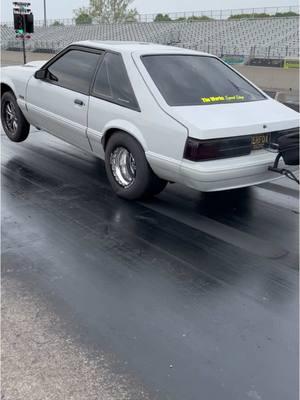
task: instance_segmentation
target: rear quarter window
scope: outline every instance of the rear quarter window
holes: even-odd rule
[[[125,107],[139,111],[139,107],[131,84],[127,73],[125,65],[120,54],[111,53],[107,53],[104,58],[96,74],[92,92],[93,95]]]

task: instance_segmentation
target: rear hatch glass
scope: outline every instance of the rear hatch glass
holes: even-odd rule
[[[206,56],[174,54],[161,54],[159,55],[146,55],[141,57],[143,63],[155,84],[169,106],[187,106],[221,104],[257,101],[267,98],[254,87],[225,64],[217,58]]]

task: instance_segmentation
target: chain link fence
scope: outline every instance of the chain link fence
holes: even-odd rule
[[[279,16],[283,13],[294,13],[299,14],[299,6],[287,6],[285,7],[272,7],[250,8],[233,9],[211,10],[194,11],[176,12],[166,12],[170,19],[169,22],[181,20],[191,21],[195,18],[205,18],[217,20],[225,20],[236,15],[242,16],[243,15],[249,19],[256,18],[259,13],[262,17],[265,14],[272,16]],[[63,19],[57,18],[55,19],[47,19],[46,26],[61,25],[67,26],[76,24],[76,18],[69,18]],[[129,20],[125,22],[154,22],[157,15],[157,13],[153,14],[139,14],[131,21]],[[41,27],[45,26],[45,21],[41,19],[39,20],[35,20],[35,27]],[[0,26],[5,26],[9,27],[13,26],[13,20],[8,22],[2,22]],[[99,23],[96,18],[91,24]],[[124,21],[117,21],[114,23],[124,23]]]

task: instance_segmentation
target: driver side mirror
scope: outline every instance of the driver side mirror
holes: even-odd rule
[[[47,70],[43,69],[39,69],[41,70],[37,70],[34,75],[34,76],[36,79],[40,79],[41,80],[46,79],[47,75]]]

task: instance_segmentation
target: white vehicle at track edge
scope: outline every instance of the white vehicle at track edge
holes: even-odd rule
[[[216,191],[249,186],[276,179],[280,176],[267,168],[274,162],[275,154],[269,151],[270,145],[286,134],[299,132],[299,114],[274,100],[221,60],[213,55],[180,48],[146,43],[124,42],[85,41],[72,44],[47,62],[32,62],[22,66],[5,67],[1,69],[1,115],[4,131],[12,141],[20,142],[26,139],[32,125],[105,160],[105,165],[109,181],[114,191],[123,198],[134,199],[157,194],[162,191],[168,182],[177,182],[201,191]]]

